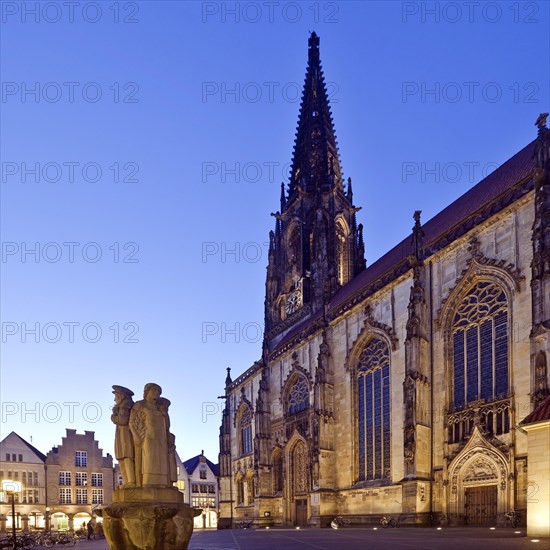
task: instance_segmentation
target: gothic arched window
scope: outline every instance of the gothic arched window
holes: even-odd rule
[[[359,430],[359,480],[372,480],[390,478],[390,391],[389,350],[387,345],[382,339],[372,338],[363,351],[360,357],[357,375]]]
[[[338,279],[339,284],[343,285],[349,281],[349,255],[348,234],[344,225],[341,221],[336,223],[336,235],[337,257]]]
[[[307,381],[304,376],[299,376],[291,387],[288,393],[287,404],[287,411],[290,416],[309,408],[309,386]]]
[[[239,426],[240,432],[240,447],[241,455],[247,455],[252,453],[252,413],[249,407],[244,407],[244,408],[240,416]]]
[[[481,399],[489,401],[504,397],[508,394],[508,312],[506,295],[500,287],[491,282],[479,282],[470,291],[458,307],[452,324],[453,396],[454,409],[462,409],[470,403]]]

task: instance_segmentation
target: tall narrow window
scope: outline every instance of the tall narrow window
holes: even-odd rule
[[[348,237],[347,232],[344,226],[340,221],[336,225],[336,235],[337,255],[338,277],[338,281],[341,286],[347,283],[349,279],[349,254]]]
[[[241,415],[240,420],[241,448],[241,455],[247,455],[252,453],[252,414],[250,408],[246,407]]]
[[[466,296],[458,308],[452,325],[453,365],[453,401],[455,409],[462,409],[470,403],[481,399],[489,401],[505,397],[508,392],[508,320],[507,301],[504,291],[494,283],[480,282]]]
[[[359,444],[359,480],[388,479],[390,474],[390,408],[389,349],[384,341],[374,338],[368,344],[361,354],[358,371],[358,386]]]

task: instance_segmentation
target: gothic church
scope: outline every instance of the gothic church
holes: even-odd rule
[[[270,239],[265,302],[265,331],[262,358],[233,380],[228,369],[220,439],[220,527],[233,527],[244,521],[260,526],[326,526],[339,514],[358,524],[376,523],[387,512],[404,524],[505,525],[505,512],[513,508],[526,513],[529,496],[536,488],[528,483],[529,459],[526,433],[517,427],[524,418],[549,400],[550,304],[550,135],[544,114],[537,121],[538,137],[478,184],[429,221],[423,222],[419,211],[414,212],[412,233],[370,266],[365,265],[362,226],[357,224],[351,180],[343,181],[335,135],[319,54],[319,37],[313,32],[309,39],[308,61],[289,184],[282,187],[280,207]]]

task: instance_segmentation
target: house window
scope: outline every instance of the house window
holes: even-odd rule
[[[75,466],[78,467],[87,467],[87,452],[85,451],[76,451],[75,454]]]
[[[72,490],[69,488],[60,488],[59,491],[59,503],[62,504],[72,504]]]
[[[207,479],[207,473],[206,469],[201,469],[199,473],[200,475],[200,479]]]
[[[252,453],[252,428],[251,424],[252,420],[252,413],[249,407],[245,407],[240,419],[241,448],[241,455],[247,455]]]
[[[79,504],[87,504],[88,500],[87,489],[78,489],[77,487],[76,492],[76,503]]]
[[[97,487],[102,487],[103,485],[103,473],[93,473],[92,472],[91,477],[92,486]]]
[[[6,461],[10,461],[10,453],[6,453]]]
[[[458,308],[452,325],[453,367],[453,402],[455,411],[462,409],[470,403],[481,399],[488,401],[506,397],[508,392],[508,312],[506,296],[503,290],[495,284],[487,282],[479,282],[467,295]]]
[[[199,493],[199,485],[197,484],[192,484],[192,492],[195,493]]]
[[[67,471],[60,471],[59,474],[59,485],[66,486],[70,486],[71,484],[71,472]]]
[[[98,489],[94,488],[93,490],[92,488],[92,504],[103,504],[104,500],[103,489]]]
[[[22,462],[23,460],[23,456],[22,454],[18,454],[18,461]]]
[[[76,485],[79,486],[87,486],[87,473],[85,472],[76,472],[75,476],[76,478]]]
[[[389,479],[390,471],[390,390],[389,367],[389,350],[387,344],[382,340],[374,338],[368,344],[361,354],[359,363],[357,384],[358,396],[359,438],[359,480]]]

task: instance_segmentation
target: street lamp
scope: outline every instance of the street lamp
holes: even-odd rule
[[[2,480],[2,488],[5,493],[11,494],[12,516],[12,523],[13,545],[13,549],[17,549],[16,534],[15,508],[15,492],[20,493],[22,489],[22,485],[20,482],[9,480]]]

